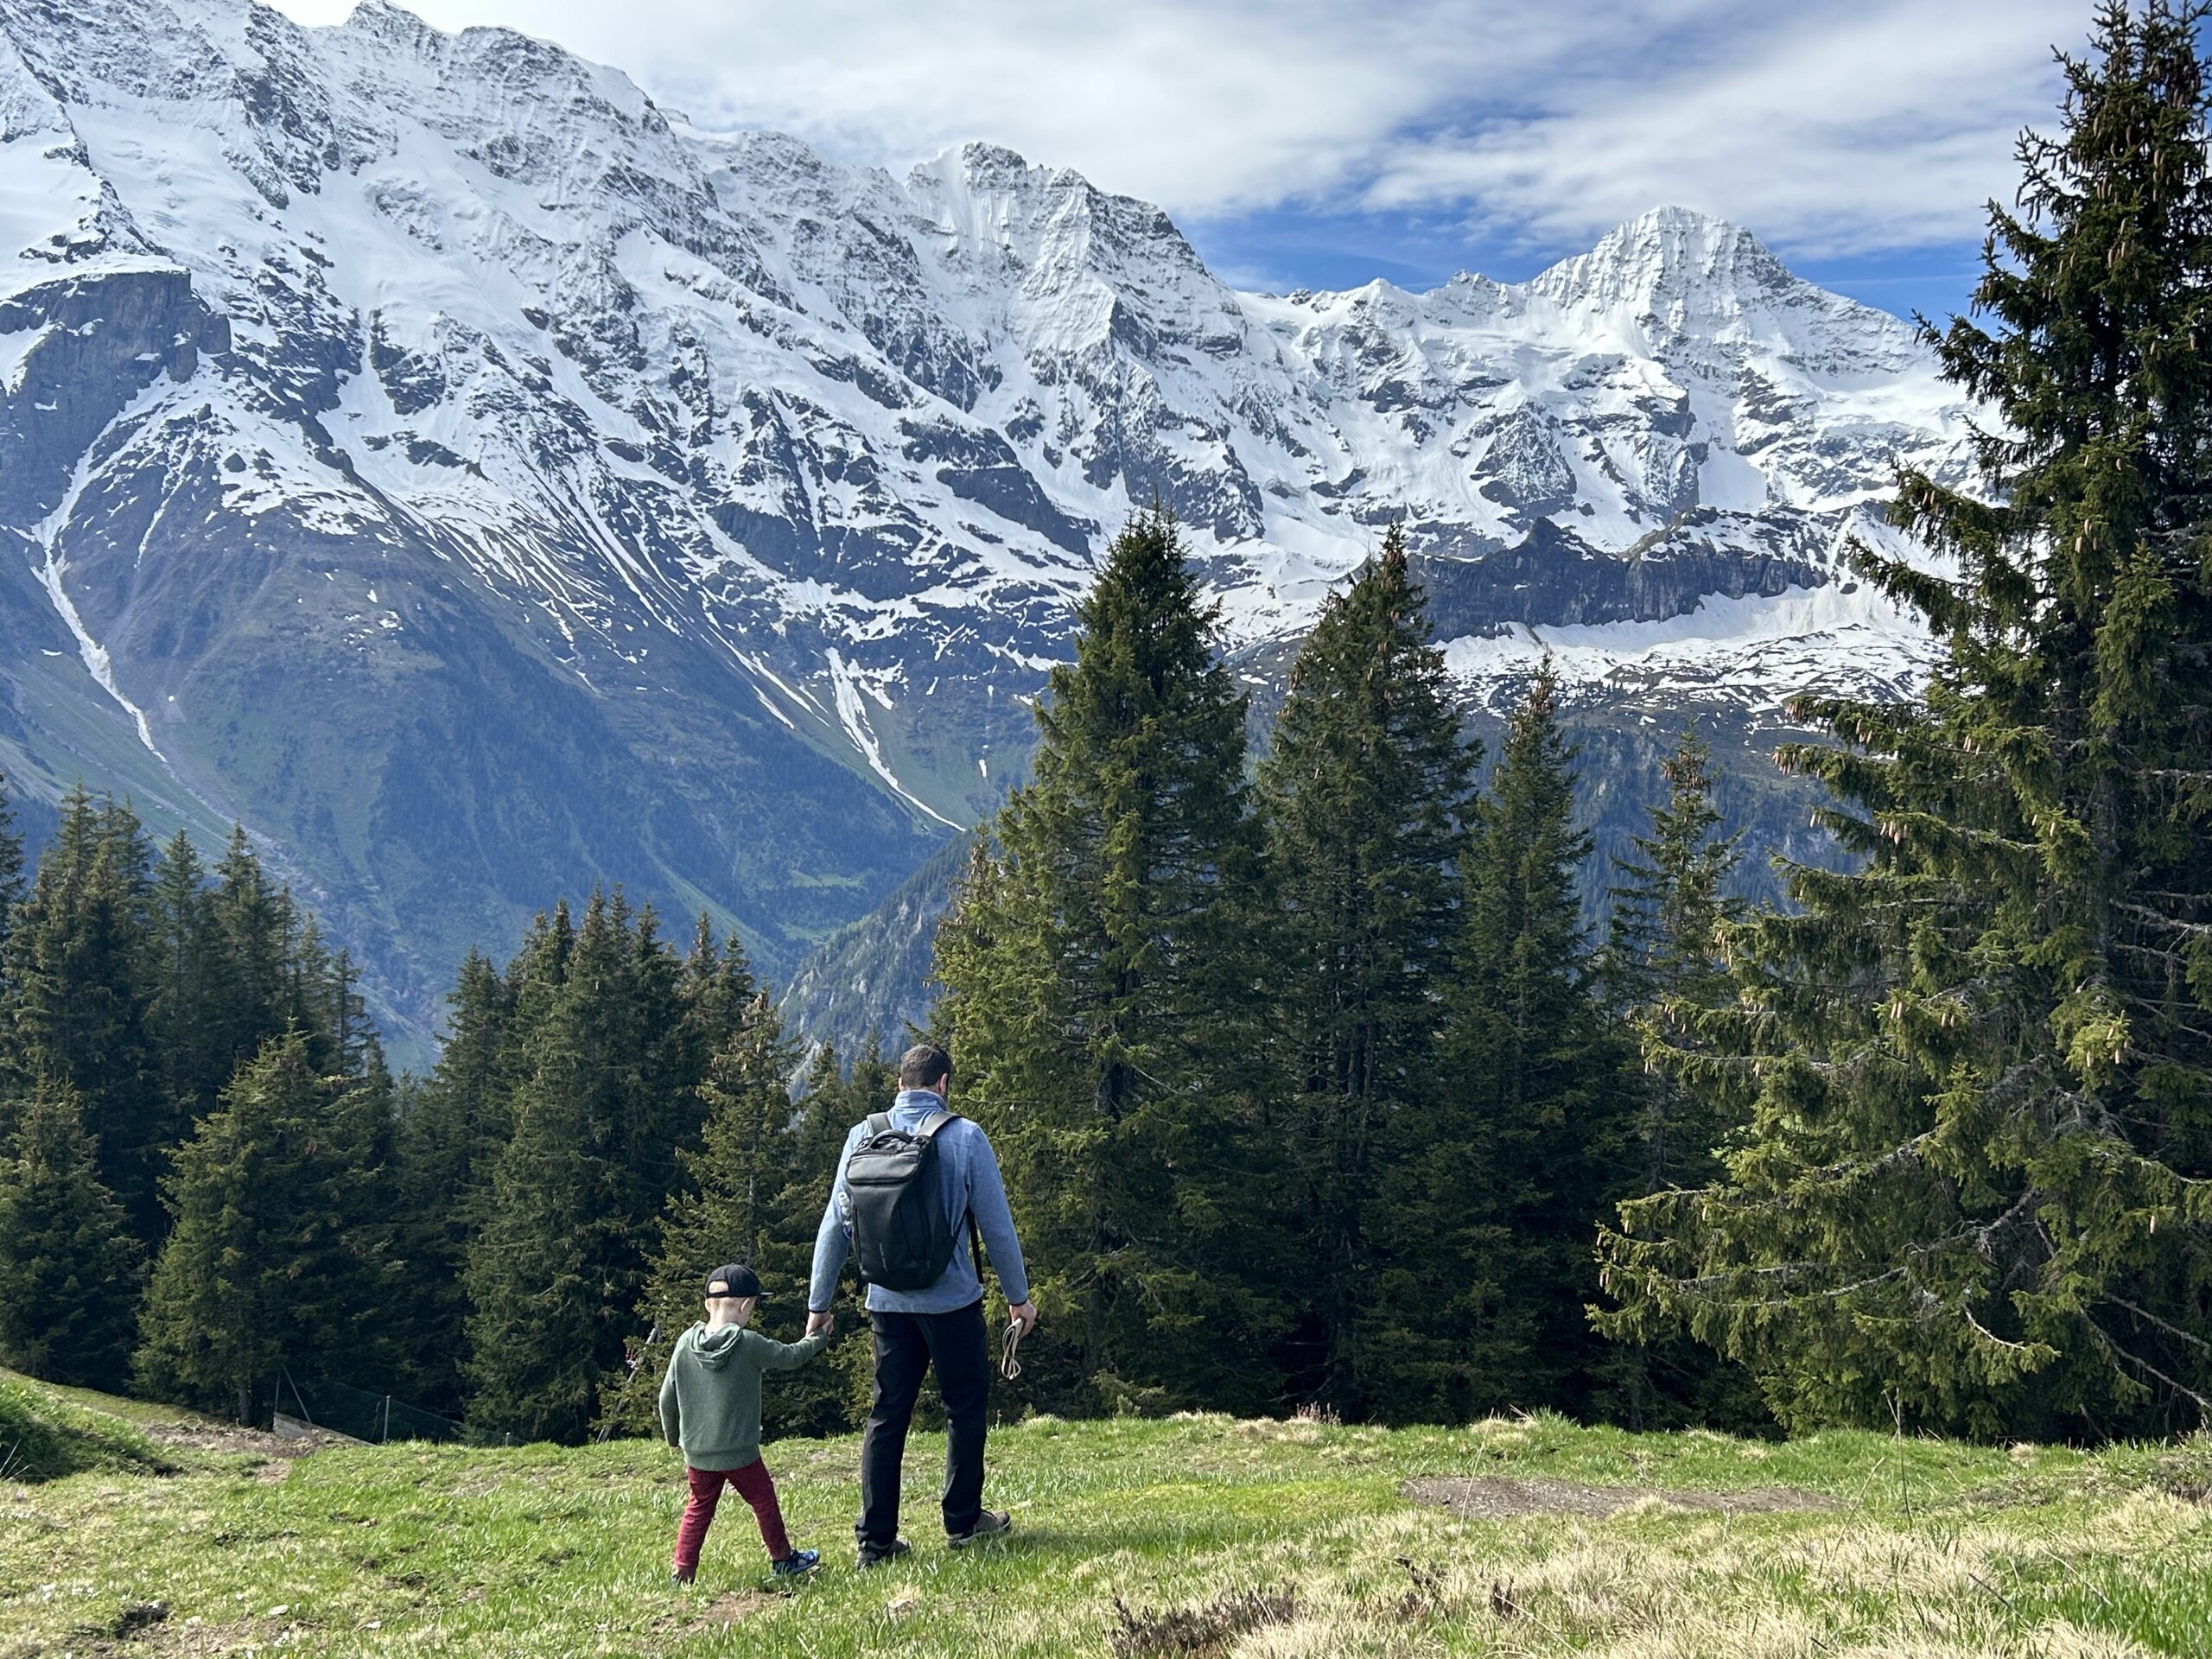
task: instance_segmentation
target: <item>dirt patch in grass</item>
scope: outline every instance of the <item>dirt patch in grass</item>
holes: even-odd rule
[[[721,1595],[702,1610],[691,1628],[702,1631],[724,1628],[738,1623],[774,1605],[775,1598],[764,1592],[750,1589],[734,1589]]]
[[[741,1587],[731,1589],[694,1610],[671,1611],[654,1618],[648,1627],[647,1650],[658,1652],[664,1646],[678,1645],[696,1637],[724,1631],[773,1606],[779,1598],[760,1589]]]
[[[1724,1513],[1777,1513],[1833,1510],[1837,1501],[1824,1496],[1787,1488],[1753,1488],[1731,1491],[1698,1491],[1646,1486],[1601,1486],[1550,1478],[1419,1478],[1402,1484],[1399,1495],[1415,1503],[1446,1510],[1462,1518],[1488,1521],[1535,1515],[1558,1515],[1603,1519],[1650,1499],[1684,1510]]]
[[[185,1419],[168,1421],[146,1421],[138,1425],[142,1432],[159,1444],[201,1452],[247,1454],[267,1459],[292,1459],[351,1442],[337,1435],[313,1433],[292,1439],[259,1429],[228,1425],[203,1419]]]

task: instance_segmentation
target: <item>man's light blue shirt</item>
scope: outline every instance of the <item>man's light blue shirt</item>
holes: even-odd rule
[[[934,1314],[956,1311],[978,1300],[983,1294],[968,1237],[968,1217],[971,1213],[1009,1303],[1027,1302],[1030,1288],[996,1159],[985,1132],[971,1121],[956,1118],[935,1136],[944,1205],[957,1242],[951,1262],[938,1281],[919,1292],[899,1292],[870,1284],[866,1302],[869,1311]],[[827,1312],[851,1249],[849,1198],[844,1175],[847,1162],[868,1132],[865,1121],[850,1129],[837,1163],[833,1189],[817,1233],[808,1302],[809,1312]],[[889,1113],[894,1128],[912,1134],[933,1114],[948,1109],[934,1090],[907,1090],[900,1092]]]

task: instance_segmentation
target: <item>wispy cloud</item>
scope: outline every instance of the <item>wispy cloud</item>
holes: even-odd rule
[[[1032,0],[935,0],[926,7],[838,0],[421,0],[415,9],[440,28],[497,22],[548,37],[620,68],[705,126],[774,126],[854,161],[902,165],[969,138],[990,139],[1197,219],[1286,207],[1333,213],[1410,210],[1464,221],[1472,240],[1567,246],[1662,200],[1735,217],[1784,248],[1813,257],[1955,245],[1977,230],[1981,200],[2010,188],[2012,141],[2022,124],[2047,118],[2056,87],[2050,47],[2078,42],[2088,21],[2084,0],[1619,0],[1120,1],[1111,5]],[[278,0],[302,21],[335,21],[345,0]]]

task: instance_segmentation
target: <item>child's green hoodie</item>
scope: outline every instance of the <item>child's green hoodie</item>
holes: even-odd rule
[[[710,1327],[701,1322],[685,1332],[677,1341],[658,1400],[663,1433],[671,1445],[681,1446],[688,1466],[710,1471],[741,1468],[759,1459],[761,1417],[760,1376],[764,1370],[789,1370],[804,1363],[831,1338],[828,1332],[818,1332],[794,1344],[780,1343],[735,1325]]]

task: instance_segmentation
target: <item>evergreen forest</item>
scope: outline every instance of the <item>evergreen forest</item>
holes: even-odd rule
[[[2024,137],[2018,204],[1995,208],[1973,315],[1924,330],[1948,376],[1986,409],[1974,480],[1900,476],[1891,514],[1938,563],[1859,556],[1859,576],[1924,617],[1943,654],[1923,698],[1904,705],[1803,698],[1783,765],[1820,783],[1841,868],[1786,867],[1782,905],[1736,901],[1704,744],[1687,730],[1595,931],[1576,899],[1587,861],[1560,682],[1535,673],[1491,753],[1470,737],[1396,529],[1321,611],[1261,743],[1176,524],[1157,509],[1127,524],[1080,606],[1078,645],[1040,698],[1033,777],[975,838],[938,946],[932,1036],[955,1055],[954,1104],[988,1129],[1003,1165],[1044,1318],[998,1408],[1074,1415],[1205,1409],[1413,1424],[1550,1407],[1586,1421],[1777,1433],[1839,1424],[1993,1437],[2095,1440],[2193,1428],[2212,1402],[2212,182],[2199,6],[2107,3],[2051,137]],[[0,805],[0,1362],[37,1376],[266,1419],[285,1381],[336,1380],[522,1440],[646,1431],[655,1368],[715,1263],[752,1262],[771,1293],[764,1328],[796,1335],[812,1239],[846,1127],[890,1100],[898,1030],[855,1054],[800,1051],[736,938],[678,928],[611,890],[550,906],[505,964],[473,955],[459,971],[435,1069],[395,1078],[364,1015],[351,964],[238,835],[211,866],[182,835],[156,851],[126,803],[79,789],[31,869]],[[770,1433],[836,1433],[864,1410],[868,1341],[849,1306],[833,1357],[768,1392]]]

